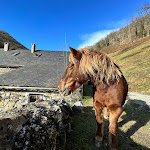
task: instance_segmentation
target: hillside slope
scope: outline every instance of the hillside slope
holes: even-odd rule
[[[150,11],[149,13],[145,13],[145,15],[143,16],[138,16],[134,18],[132,18],[131,22],[124,27],[123,27],[116,31],[114,31],[107,35],[107,36],[96,43],[95,44],[93,47],[95,50],[102,50],[107,49],[107,51],[111,51],[112,50],[111,47],[117,47],[117,48],[124,45],[124,44],[128,44],[130,45],[134,42],[141,40],[142,38],[149,37],[150,35]],[[149,5],[148,9],[150,9],[150,4],[147,5]]]
[[[122,71],[128,82],[129,86],[129,90],[132,91],[140,92],[150,94],[150,40],[148,40],[133,48],[129,48],[125,50],[123,49],[120,50],[110,54],[110,56],[112,56],[114,60],[120,67]]]
[[[4,42],[9,42],[9,49],[27,49],[27,48],[14,39],[14,38],[7,33],[7,32],[0,30],[0,48],[3,48],[4,46]]]

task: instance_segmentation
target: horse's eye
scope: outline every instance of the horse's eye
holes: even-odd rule
[[[73,66],[73,64],[69,65],[68,66],[69,69],[73,69],[74,64]]]

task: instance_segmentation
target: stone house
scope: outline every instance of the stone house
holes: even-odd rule
[[[67,60],[68,62],[68,58],[69,52],[55,51],[42,51],[38,50],[33,52],[33,51],[21,49],[13,50],[8,50],[0,49],[0,109],[7,110],[12,110],[10,109],[21,107],[22,105],[42,99],[43,100],[50,100],[54,97],[59,97],[57,86],[63,74],[66,67],[66,53],[67,55]],[[80,89],[70,98],[79,99],[83,96],[80,94],[81,89]],[[70,97],[68,97],[69,101]]]

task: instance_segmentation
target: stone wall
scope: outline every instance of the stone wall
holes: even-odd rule
[[[44,150],[65,150],[66,141],[67,133],[69,132],[70,128],[70,120],[71,108],[69,104],[67,103],[62,99],[52,99],[50,100],[46,100],[44,101],[40,100],[33,103],[26,104],[21,108],[14,108],[13,110],[9,111],[4,111],[0,113],[0,150],[12,150],[16,149],[21,150],[29,150],[27,149],[39,150],[43,149]]]
[[[27,102],[28,104],[27,93],[25,92],[21,92],[5,91],[0,91],[0,111],[2,111],[13,110],[11,109],[22,107],[22,105],[26,104]]]
[[[65,97],[59,94],[57,90],[49,91],[31,91],[20,89],[22,90],[17,90],[11,89],[12,90],[5,89],[0,90],[0,150],[26,150],[30,149],[37,150],[65,150],[66,141],[67,135],[70,129],[70,115],[72,112],[71,106],[66,102],[73,103],[82,99],[82,88],[79,88],[75,93],[69,96]],[[34,102],[30,102],[31,98],[29,97],[34,95],[38,95],[39,100]]]
[[[74,103],[82,99],[82,88],[79,88],[72,94],[68,96],[64,97],[64,96],[59,94],[57,90],[55,91],[48,91],[50,92],[44,91],[40,92],[42,91],[37,92],[33,91],[21,91],[1,90],[0,93],[0,112],[2,111],[6,111],[11,110],[16,108],[18,109],[22,107],[24,105],[30,102],[30,96],[33,95],[40,95],[43,97],[40,99],[45,100],[51,100],[57,98],[57,99],[61,98],[65,98],[65,100],[69,103]]]

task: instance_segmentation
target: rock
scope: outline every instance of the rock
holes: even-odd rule
[[[127,101],[127,105],[131,105],[130,106],[135,108],[140,109],[148,110],[149,112],[150,108],[146,103],[145,101],[139,100],[133,99],[135,100],[129,100]]]
[[[74,104],[72,108],[74,111],[78,111],[82,112],[84,107],[83,106],[81,102],[82,101],[78,101],[75,103]]]
[[[0,114],[0,150],[6,149],[6,148],[11,150],[16,149],[20,150],[24,149],[49,150],[65,150],[66,141],[66,137],[70,128],[70,119],[71,107],[62,99],[54,99],[50,101],[36,101],[36,102],[24,105],[20,110],[16,108],[10,111],[4,112]]]
[[[143,105],[144,104],[144,105],[147,105],[150,108],[150,95],[141,94],[136,92],[128,92],[128,98],[129,100],[135,100],[138,103],[141,101],[142,103],[139,104]],[[139,102],[138,101],[139,101]],[[143,104],[142,103],[143,103]],[[145,103],[145,104],[144,103]]]

